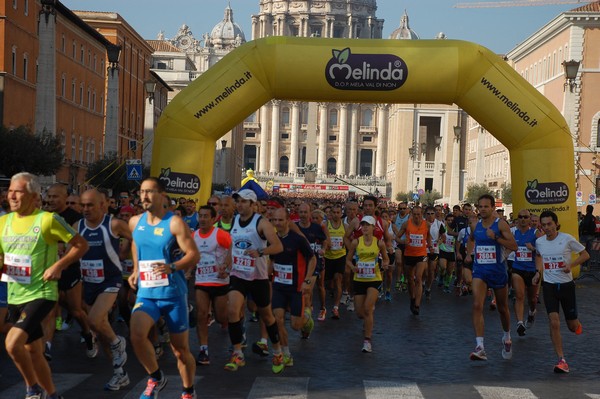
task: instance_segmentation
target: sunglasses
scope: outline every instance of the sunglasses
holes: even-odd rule
[[[433,212],[428,212],[425,214],[430,215],[435,215],[435,213]]]
[[[217,202],[208,202],[208,205],[212,206],[216,206],[220,204]]]
[[[78,203],[74,202],[66,202],[67,205],[75,205]]]
[[[408,208],[404,207],[402,208],[398,208],[398,210],[405,210]]]
[[[518,215],[518,218],[521,219],[529,219],[529,216],[525,215]]]

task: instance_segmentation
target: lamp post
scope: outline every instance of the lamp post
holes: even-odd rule
[[[108,154],[112,152],[119,154],[119,141],[118,136],[120,115],[119,117],[119,62],[121,51],[121,45],[110,44],[105,47],[108,61],[107,72],[107,86],[105,135],[104,142],[104,153]]]
[[[156,82],[153,80],[148,80],[144,82],[144,84],[145,90],[147,95],[148,101],[152,104],[154,98],[156,87]]]
[[[562,61],[562,65],[564,69],[565,77],[564,90],[566,90],[567,85],[570,89],[570,92],[573,92],[574,88],[578,86],[576,80],[580,64],[580,61],[572,60],[568,61]]]

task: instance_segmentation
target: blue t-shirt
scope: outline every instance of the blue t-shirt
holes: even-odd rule
[[[497,241],[487,236],[486,231],[487,229],[482,226],[482,221],[479,221],[474,231],[475,247],[475,251],[474,266],[481,267],[489,270],[493,269],[500,270],[505,270],[504,257],[502,247]],[[501,234],[499,228],[499,218],[497,218],[489,228],[499,237]]]

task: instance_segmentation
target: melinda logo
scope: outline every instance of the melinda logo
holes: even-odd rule
[[[200,180],[198,176],[192,174],[172,172],[170,168],[161,169],[161,172],[159,178],[165,186],[167,192],[172,194],[191,195],[196,194],[200,188]]]
[[[537,179],[532,181],[528,181],[525,192],[525,196],[528,202],[532,204],[558,204],[563,203],[569,198],[569,189],[566,183],[560,182],[538,183]]]
[[[327,82],[334,88],[342,90],[363,90],[386,91],[394,90],[402,86],[406,80],[408,75],[408,71],[406,63],[400,58],[394,55],[388,54],[351,54],[350,47],[342,50],[332,50],[333,57],[327,64],[325,73]]]

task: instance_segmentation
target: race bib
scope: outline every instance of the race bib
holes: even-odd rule
[[[274,265],[274,282],[287,285],[293,285],[293,265],[284,265],[276,263]]]
[[[343,243],[343,237],[331,237],[331,250],[334,251],[342,249]]]
[[[366,279],[375,278],[376,276],[375,270],[376,265],[376,261],[366,262],[359,261],[358,263],[357,261],[357,277]]]
[[[476,247],[476,258],[478,264],[493,264],[497,263],[496,254],[496,246],[492,245],[481,245]]]
[[[164,258],[159,260],[139,261],[139,272],[140,286],[146,288],[150,288],[164,286],[168,286],[169,282],[167,274],[163,273],[159,275],[155,275],[153,272],[153,268],[154,264],[165,263]]]
[[[455,243],[455,237],[448,234],[446,236],[445,245],[448,247],[453,247]]]
[[[554,270],[561,269],[565,267],[565,263],[564,258],[562,255],[558,255],[554,256],[543,256],[543,265],[545,270]]]
[[[421,234],[410,234],[409,237],[409,241],[408,245],[412,247],[422,247],[423,245],[424,236]],[[434,248],[438,244],[434,244]]]
[[[84,282],[93,283],[102,283],[105,278],[104,273],[103,260],[81,260],[80,262],[82,275]]]
[[[202,253],[200,262],[197,264],[196,271],[196,282],[203,282],[217,278],[218,273],[218,269],[216,263],[216,257],[212,254],[206,253]]]
[[[315,254],[318,254],[318,251],[320,251],[322,247],[320,244],[316,243],[311,243],[309,244],[311,248]]]
[[[129,275],[133,273],[133,262],[131,259],[127,259],[122,261],[121,260],[122,272],[124,275]]]
[[[236,248],[232,249],[232,269],[237,270],[241,272],[250,273],[254,271],[256,260],[250,256],[245,255],[245,250]]]
[[[533,261],[533,253],[525,246],[519,246],[516,252],[516,260],[522,262],[529,262]]]
[[[5,282],[11,282],[23,284],[31,284],[31,277],[32,267],[31,256],[27,255],[21,255],[6,253],[4,256],[4,269],[1,280]]]

